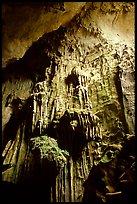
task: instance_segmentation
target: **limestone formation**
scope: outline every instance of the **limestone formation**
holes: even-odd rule
[[[134,179],[135,177],[135,86],[134,31],[133,27],[125,36],[123,33],[128,30],[127,17],[133,26],[134,6],[133,2],[107,2],[85,2],[80,4],[80,1],[77,8],[73,9],[73,14],[67,14],[68,18],[62,22],[56,22],[54,28],[51,27],[45,31],[41,28],[40,34],[34,31],[35,36],[31,40],[32,44],[30,47],[30,38],[26,48],[22,47],[26,51],[24,55],[15,53],[20,59],[7,64],[3,70],[2,87],[2,149],[3,167],[2,178],[4,185],[4,194],[9,194],[13,196],[16,191],[20,195],[31,197],[35,196],[36,200],[44,196],[45,202],[77,202],[104,203],[117,202],[132,203],[135,185]],[[38,10],[40,12],[46,11],[48,16],[53,12],[62,16],[70,2],[62,4],[49,5],[47,8],[42,5]],[[7,190],[9,184],[15,185],[15,191]],[[12,53],[12,51],[6,59],[6,47],[2,58],[5,62]],[[122,21],[125,23],[125,27],[121,28]],[[40,18],[35,25],[40,24]],[[6,9],[12,9],[8,7],[3,7]],[[41,18],[45,14],[41,13]],[[127,200],[124,199],[126,194]],[[14,46],[18,46],[15,42]],[[18,32],[18,39],[20,39]]]

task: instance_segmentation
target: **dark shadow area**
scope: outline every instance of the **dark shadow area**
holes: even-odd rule
[[[31,98],[29,98],[23,102],[22,103],[20,98],[16,98],[11,101],[11,107],[13,110],[11,117],[9,121],[6,125],[4,130],[3,133],[2,149],[4,150],[5,147],[9,140],[14,141],[16,137],[18,129],[22,127],[23,125],[25,128],[25,135],[27,135],[26,139],[25,137],[26,143],[29,139],[29,134],[31,138],[31,134],[32,118],[32,102]]]
[[[33,50],[27,55],[24,55],[24,57],[14,62],[10,63],[3,69],[2,70],[2,83],[4,83],[8,80],[11,82],[15,81],[13,80],[18,80],[22,79],[22,81],[26,79],[31,79],[34,84],[40,81],[46,80],[45,79],[45,71],[46,67],[50,66],[50,61],[51,59],[46,54],[40,55],[40,51],[39,50],[42,48],[38,48],[38,49],[33,45],[31,46],[33,47],[29,48]]]
[[[50,198],[51,192],[51,186],[54,186],[55,184],[56,177],[58,173],[58,171],[55,164],[53,162],[45,161],[45,160],[42,162],[37,154],[36,156],[35,154],[33,162],[33,168],[30,170],[27,169],[28,173],[28,175],[24,176],[23,181],[21,178],[18,184],[19,195],[25,197],[31,201],[40,201],[38,202],[44,201],[45,203],[50,202],[51,196]],[[22,176],[25,172],[22,171]]]
[[[2,70],[2,83],[3,83],[8,80],[12,81],[16,79],[30,79],[35,83],[46,80],[45,79],[45,69],[51,65],[52,68],[51,73],[51,81],[53,77],[55,72],[55,58],[61,57],[61,55],[59,51],[58,50],[59,45],[61,44],[61,40],[64,39],[65,32],[65,28],[61,27],[56,31],[50,32],[45,34],[37,41],[33,43],[31,47],[27,50],[23,57],[18,60],[17,59],[13,59],[8,62],[7,66],[3,69]],[[51,64],[52,61],[52,66]]]
[[[121,151],[118,155],[117,169],[117,173],[121,181],[118,186],[119,186],[119,188],[123,193],[122,200],[122,204],[126,204],[135,203],[137,202],[137,195],[136,197],[137,191],[136,168],[136,140],[135,136],[131,136],[125,140],[125,142]]]
[[[135,137],[132,137],[126,141],[125,142],[122,149],[115,159],[107,163],[104,163],[100,162],[97,166],[93,166],[92,170],[90,172],[88,179],[85,181],[84,186],[84,191],[83,202],[85,202],[97,204],[103,204],[104,202],[102,199],[106,199],[105,203],[108,204],[114,204],[118,203],[123,204],[128,204],[135,203],[137,202],[136,193],[136,182],[135,161]],[[111,193],[110,186],[113,190]]]
[[[13,62],[11,62],[3,69],[2,70],[2,83],[5,83],[8,79],[11,83],[14,80],[19,79],[23,78],[21,79],[24,80],[30,78],[30,74],[29,69],[25,66],[26,65],[22,63],[21,59],[19,60],[17,60]]]
[[[61,41],[64,37],[65,33],[65,28],[61,27],[58,30],[50,32],[45,34],[37,41],[32,44],[32,45],[26,52],[22,59],[22,63],[32,71],[37,73],[40,77],[41,74],[41,78],[43,75],[44,74],[39,72],[43,71],[45,72],[46,67],[49,67],[51,63],[52,62],[53,62],[53,66],[55,69],[54,63],[55,65],[55,58],[61,57],[61,55],[59,51],[58,50],[59,45],[60,47]],[[46,79],[40,80],[39,81],[42,81]],[[38,80],[36,81],[38,82]],[[54,73],[54,70],[53,71]],[[44,75],[45,77],[45,74]]]
[[[2,167],[2,172],[3,172],[12,167],[12,165],[10,164],[4,164]],[[3,156],[2,159],[3,161]]]
[[[71,83],[73,86],[73,88],[77,88],[75,87],[79,85],[78,76],[79,75],[77,75],[75,70],[72,70],[72,73],[70,75],[69,74],[65,80],[66,85],[70,86]]]
[[[2,189],[1,194],[2,202],[5,203],[8,201],[16,199],[16,192],[18,195],[18,190],[17,185],[10,182],[4,181],[2,181],[2,185],[1,188],[2,186],[1,191]]]
[[[10,182],[3,181],[2,183],[1,200],[2,203],[13,203],[11,202],[18,203],[28,203],[28,202],[32,203],[32,202],[36,203],[43,202],[43,199],[45,203],[49,202],[49,197],[50,193],[49,182],[38,181],[37,182],[35,178],[35,184],[33,181],[31,185],[25,184],[24,185],[14,184]]]
[[[78,158],[80,156],[83,149],[87,143],[91,139],[87,140],[86,135],[86,131],[85,127],[81,124],[80,125],[79,117],[77,112],[75,112],[71,115],[68,111],[65,111],[64,115],[59,119],[59,123],[55,124],[54,123],[54,122],[50,124],[48,128],[45,132],[47,134],[51,137],[57,139],[59,147],[62,149],[66,149],[70,154],[73,158],[74,160]],[[74,122],[72,121],[76,122],[76,126],[72,127],[71,122]]]
[[[129,133],[129,129],[125,116],[124,108],[123,99],[123,94],[121,85],[120,74],[121,74],[120,72],[120,68],[121,67],[117,66],[117,73],[115,75],[114,80],[117,91],[119,103],[121,104],[121,113],[120,120],[122,121],[124,129],[124,132],[128,134]]]
[[[35,202],[39,203],[44,201],[46,203],[50,202],[51,188],[51,186],[54,186],[55,184],[56,177],[58,173],[58,169],[56,168],[56,164],[54,164],[54,162],[45,161],[44,159],[43,163],[39,158],[39,155],[35,154],[33,159],[29,165],[25,167],[25,163],[20,169],[20,173],[19,178],[16,184],[14,183],[9,182],[5,181],[2,181],[2,189],[1,193],[2,193],[1,199],[3,203],[21,202],[25,202],[25,203],[29,201],[30,203]],[[3,168],[10,168],[9,165],[4,165]]]
[[[87,180],[85,181],[84,186],[84,193],[82,202],[98,204],[102,204],[103,203],[100,197],[97,196],[96,191],[97,190],[102,192],[103,194],[105,191],[105,185],[103,181],[102,182],[102,178],[104,175],[100,169],[96,166],[94,166],[90,172],[90,173]]]

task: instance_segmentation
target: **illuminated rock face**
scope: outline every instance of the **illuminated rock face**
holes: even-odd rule
[[[70,21],[71,21],[74,16],[79,13],[86,2],[60,2],[52,3],[49,2],[45,4],[41,3],[28,3],[8,4],[3,4],[2,10],[3,30],[3,39],[2,54],[3,52],[2,66],[5,67],[9,63],[16,60],[22,58],[28,48],[44,34],[53,31],[57,29],[62,25],[64,25]]]
[[[3,100],[2,104],[3,120],[3,165],[10,164],[3,172],[3,181],[15,183],[20,186],[24,185],[23,192],[31,195],[35,194],[39,197],[46,193],[46,201],[61,202],[71,201],[78,202],[84,201],[103,202],[109,202],[109,194],[124,190],[119,179],[123,172],[120,158],[122,157],[127,163],[123,163],[125,170],[129,160],[130,166],[134,166],[134,139],[135,125],[134,76],[135,72],[134,61],[134,57],[133,36],[129,35],[129,40],[126,44],[127,36],[123,37],[123,32],[119,27],[118,22],[124,21],[123,15],[131,15],[133,8],[133,4],[115,5],[110,4],[109,10],[105,4],[96,3],[87,3],[76,17],[65,27],[61,27],[55,31],[45,34],[27,50],[23,58],[7,66],[3,71]],[[31,145],[31,138],[41,138],[45,135],[56,140],[58,145],[55,145],[54,150],[58,152],[59,159],[63,158],[66,162],[63,167],[57,170],[55,165],[48,162],[41,162],[40,157],[33,153]],[[120,37],[113,40],[113,29],[121,34]],[[129,142],[128,155],[121,153]],[[134,170],[131,169],[124,174],[134,176]],[[47,158],[54,160],[50,152],[46,149]],[[63,150],[67,151],[69,156],[64,159]],[[114,25],[109,28],[112,22],[109,22],[107,15],[112,19]],[[106,28],[101,22],[106,17]],[[133,182],[128,178],[129,185],[133,186]],[[126,14],[124,8],[130,9]],[[116,15],[117,21],[113,20]],[[115,169],[119,164],[118,171]],[[107,36],[110,31],[111,35]],[[128,156],[132,156],[132,160]]]

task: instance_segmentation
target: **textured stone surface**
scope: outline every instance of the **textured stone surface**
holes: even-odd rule
[[[85,2],[58,2],[56,3],[50,2],[48,3],[29,3],[3,4],[2,11],[3,30],[2,56],[3,54],[2,66],[4,67],[10,62],[20,58],[24,55],[27,49],[44,34],[52,31],[58,29],[62,25],[64,25],[70,21],[71,21],[74,16],[79,13],[81,9],[85,4]]]
[[[132,148],[135,129],[135,83],[134,76],[135,72],[134,61],[134,30],[133,26],[134,22],[134,8],[132,3],[127,4],[123,3],[117,4],[112,2],[106,5],[105,3],[91,3],[86,3],[78,15],[68,24],[50,33],[45,34],[27,50],[23,58],[18,61],[8,65],[3,71],[3,97],[2,101],[3,123],[3,151],[4,165],[11,164],[11,167],[7,169],[3,172],[3,181],[6,181],[18,184],[24,184],[26,189],[31,194],[30,188],[33,188],[32,193],[36,192],[38,197],[44,193],[47,187],[47,200],[56,202],[63,201],[77,201],[109,202],[109,193],[123,191],[119,178],[123,172],[122,168],[126,168],[127,163],[121,164],[121,157],[128,161],[132,166],[134,162],[134,148]],[[45,134],[57,139],[59,147],[68,151],[70,156],[65,167],[61,169],[57,176],[49,165],[42,166],[32,153],[30,146],[30,138],[39,136]],[[126,174],[129,185],[133,186],[133,174],[132,169],[128,169]],[[127,147],[129,153],[125,156],[122,152],[126,143]],[[127,30],[131,21],[131,28],[127,36]],[[125,26],[122,30],[121,26],[123,20]],[[116,169],[116,165],[120,165],[117,173]],[[127,177],[131,174],[131,180]],[[129,154],[132,158],[130,162]],[[117,184],[114,182],[116,177]]]
[[[99,2],[88,3],[84,2],[63,2],[61,3],[47,3],[49,4],[34,3],[30,4],[20,3],[13,6],[12,4],[3,4],[2,11],[3,32],[2,35],[3,40],[2,43],[2,66],[5,67],[9,63],[23,57],[27,49],[31,46],[33,42],[37,40],[45,33],[47,33],[57,29],[61,26],[66,24],[73,19],[73,17],[79,13],[84,6],[84,12],[91,9],[90,15],[87,19],[85,23],[86,27],[87,27],[86,23],[90,17],[90,24],[94,27],[98,27],[102,32],[107,39],[112,42],[119,42],[123,41],[133,46],[134,42],[134,36],[133,32],[134,28],[134,8],[132,7],[132,3],[123,3],[115,4],[115,2],[108,4],[104,2],[102,4]],[[86,14],[81,14],[80,19],[84,15]]]

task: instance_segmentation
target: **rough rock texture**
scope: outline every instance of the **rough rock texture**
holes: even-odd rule
[[[2,19],[3,27],[2,38],[3,36],[2,53],[3,57],[2,62],[2,66],[5,67],[9,63],[23,57],[27,49],[31,46],[33,42],[38,40],[44,33],[50,32],[57,29],[62,25],[67,24],[76,14],[80,12],[81,8],[85,5],[85,2],[49,2],[45,4],[43,3],[19,3],[14,4],[10,3],[6,4],[3,4],[2,11]]]
[[[89,2],[81,5],[85,5],[80,12],[66,26],[62,26],[56,30],[45,34],[29,48],[21,59],[6,66],[3,72],[3,96],[2,100],[3,126],[3,180],[6,192],[8,186],[7,182],[17,185],[18,192],[31,196],[35,194],[38,199],[44,195],[46,201],[61,202],[67,201],[72,202],[87,201],[95,203],[114,202],[126,203],[130,202],[134,192],[135,140],[134,136],[135,130],[135,83],[134,76],[135,72],[134,61],[134,3],[118,3],[114,2],[108,3],[95,3]],[[33,137],[36,141],[46,135],[50,138],[54,138],[58,144],[59,149],[54,146],[54,150],[57,154],[62,151],[67,151],[69,156],[65,165],[58,169],[56,167],[56,161],[51,163],[54,159],[52,150],[49,154],[46,148],[46,162],[42,162],[39,154],[32,151],[31,141]],[[56,159],[60,161],[65,156],[60,153]],[[12,197],[16,191],[11,192]],[[132,23],[129,30],[129,22]],[[39,142],[39,146],[44,143]],[[124,27],[120,26],[124,23]]]

